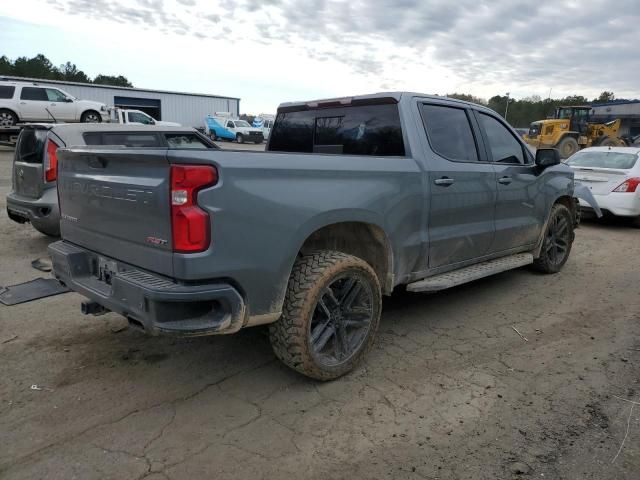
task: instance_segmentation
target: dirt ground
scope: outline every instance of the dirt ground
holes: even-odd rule
[[[317,383],[290,371],[275,359],[262,328],[247,329],[236,335],[193,339],[153,338],[126,328],[126,321],[114,314],[87,318],[79,312],[80,297],[71,293],[13,307],[0,306],[0,479],[268,479],[291,478],[318,479],[367,478],[431,479],[640,479],[640,403],[639,373],[640,357],[640,233],[623,222],[588,222],[579,229],[570,260],[561,274],[546,277],[523,268],[434,295],[399,293],[385,300],[378,339],[365,364],[348,376],[330,383]],[[0,285],[9,285],[46,275],[30,267],[31,260],[45,256],[48,240],[27,225],[16,225],[5,216],[5,196],[10,187],[10,156],[0,153]]]

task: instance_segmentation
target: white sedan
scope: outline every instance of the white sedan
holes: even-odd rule
[[[566,162],[575,172],[575,180],[588,187],[597,201],[602,210],[617,216],[632,217],[634,226],[640,228],[640,148],[634,147],[592,147],[581,150],[569,158]],[[588,210],[589,205],[580,199],[580,206]]]

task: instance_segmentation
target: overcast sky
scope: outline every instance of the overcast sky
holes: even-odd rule
[[[462,92],[486,98],[507,92],[516,97],[535,95],[560,97],[575,93],[592,98],[604,90],[613,90],[617,97],[640,97],[640,37],[638,0],[525,0],[349,0],[239,0],[24,0],[0,2],[0,53],[12,58],[43,53],[57,65],[70,60],[92,77],[99,73],[124,75],[137,87],[197,92],[240,97],[242,113],[273,112],[280,102],[392,90],[407,90],[439,94]]]

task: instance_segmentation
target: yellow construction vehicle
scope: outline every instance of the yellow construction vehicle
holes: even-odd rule
[[[530,126],[529,132],[524,136],[524,140],[530,145],[536,148],[555,148],[559,150],[561,158],[567,158],[582,148],[593,146],[627,146],[627,141],[619,136],[619,132],[621,125],[621,120],[617,119],[604,123],[589,122],[591,106],[562,106],[557,108],[553,118],[534,122]]]

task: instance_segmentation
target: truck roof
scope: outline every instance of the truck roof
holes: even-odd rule
[[[444,96],[404,91],[396,91],[394,92],[380,92],[369,94],[330,98],[306,101],[284,102],[279,105],[278,111],[303,108],[316,108],[320,106],[332,106],[349,105],[363,103],[399,103],[402,97],[417,97],[428,98],[436,100],[444,100],[455,103],[484,107],[470,102]]]

